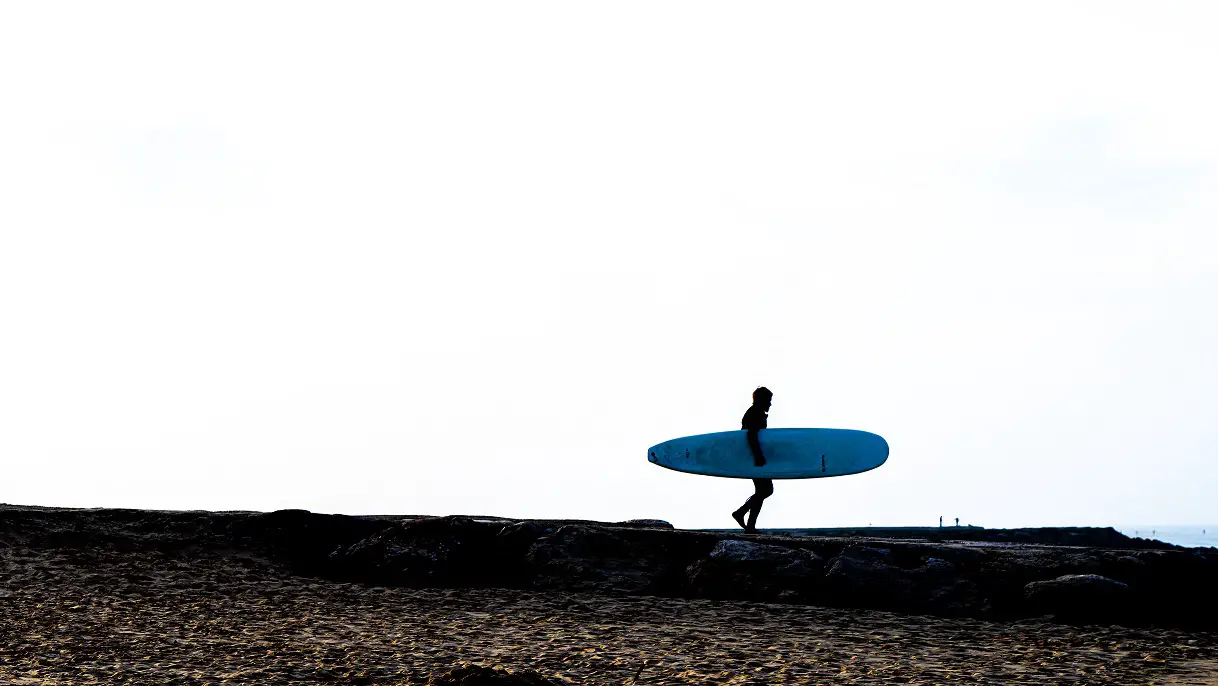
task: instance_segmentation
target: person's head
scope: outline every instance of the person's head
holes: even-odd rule
[[[768,389],[764,387],[758,387],[753,393],[753,403],[763,409],[768,410],[771,404],[773,393]]]

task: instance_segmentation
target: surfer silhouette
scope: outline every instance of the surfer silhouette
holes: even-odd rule
[[[760,430],[767,428],[767,413],[770,408],[773,395],[771,391],[764,387],[758,387],[753,393],[753,403],[742,417],[742,429],[747,431],[747,441],[756,466],[762,466],[767,464],[761,449],[758,435]],[[764,500],[773,493],[773,484],[771,479],[753,479],[755,493],[738,509],[732,513],[733,518],[747,532],[752,533],[756,531],[756,521]],[[746,512],[748,516],[746,523],[745,516]]]

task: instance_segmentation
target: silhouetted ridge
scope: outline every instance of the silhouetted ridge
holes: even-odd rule
[[[675,530],[660,520],[635,520],[615,524],[570,520],[513,520],[491,517],[344,516],[288,509],[269,513],[33,508],[0,506],[0,547],[73,549],[114,553],[152,550],[184,559],[199,553],[260,557],[283,566],[285,572],[362,583],[415,587],[494,587],[728,599],[882,609],[901,612],[1003,619],[1050,615],[1064,621],[1142,623],[1205,628],[1218,628],[1218,549],[1187,549],[1126,537],[1109,528],[985,530],[972,528],[792,530],[792,535]]]

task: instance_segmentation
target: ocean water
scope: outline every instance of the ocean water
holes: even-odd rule
[[[1118,531],[1127,536],[1158,540],[1176,545],[1188,547],[1213,547],[1218,548],[1218,524],[1213,525],[1149,525],[1115,526]]]

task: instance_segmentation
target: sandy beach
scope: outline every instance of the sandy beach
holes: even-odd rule
[[[1218,637],[1212,633],[1113,626],[1073,627],[1036,620],[1007,623],[760,603],[489,589],[404,589],[341,583],[294,576],[277,564],[240,551],[125,552],[0,547],[0,684],[424,684],[437,672],[465,663],[534,671],[557,683],[602,684],[899,684],[1000,683],[1059,684],[1218,684]]]

